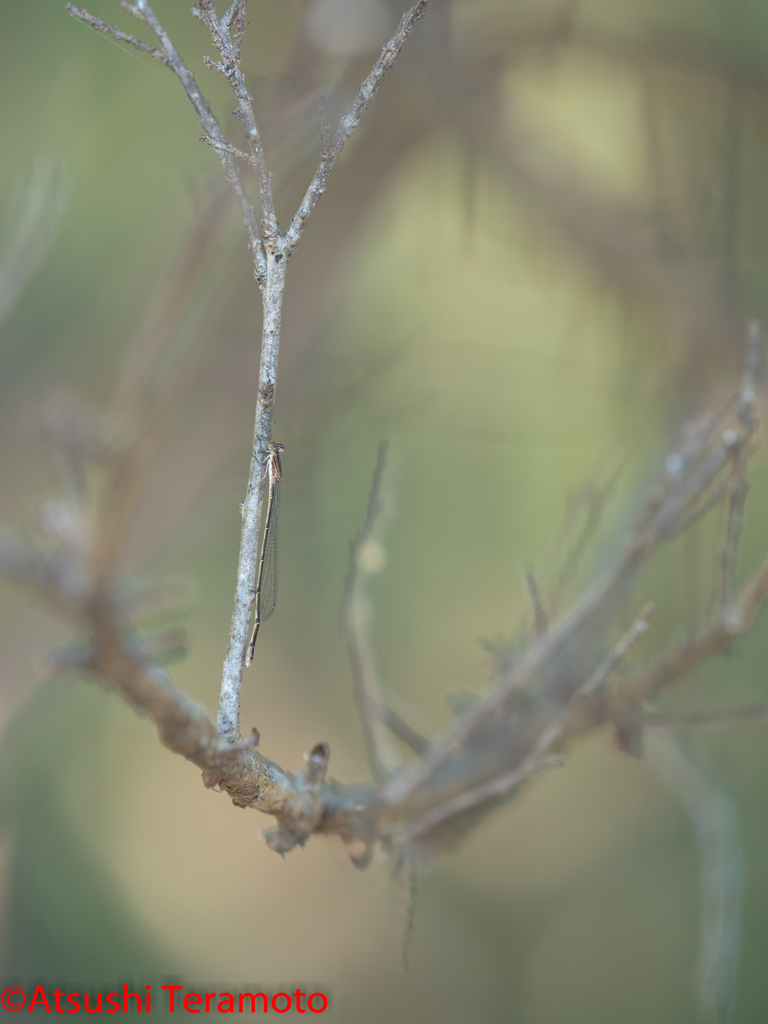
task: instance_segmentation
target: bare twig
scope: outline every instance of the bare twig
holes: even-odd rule
[[[540,733],[531,751],[514,770],[480,785],[430,809],[416,820],[395,830],[392,837],[397,842],[408,843],[446,819],[492,797],[508,794],[533,775],[547,768],[562,764],[562,760],[547,758],[547,754],[564,733],[569,719],[588,698],[596,693],[613,671],[618,663],[625,658],[639,638],[648,629],[648,621],[653,609],[650,604],[644,607],[638,619],[614,647],[595,671],[575,692],[570,702]]]
[[[536,774],[565,764],[560,756],[533,760],[526,760],[520,767],[469,790],[465,790],[455,797],[429,809],[416,820],[392,830],[388,837],[396,845],[407,845],[448,819],[495,797],[505,797],[510,795],[524,782]]]
[[[377,93],[384,75],[389,71],[418,20],[425,14],[429,0],[418,0],[403,16],[393,36],[385,46],[380,56],[363,82],[350,109],[341,119],[327,150],[323,152],[320,163],[300,205],[286,232],[286,238],[292,252],[296,248],[307,221],[320,197],[324,193],[329,175],[344,146],[358,126],[370,103]]]
[[[388,446],[383,440],[379,446],[365,520],[350,546],[349,566],[341,606],[341,622],[349,659],[357,705],[369,764],[376,778],[383,778],[387,774],[376,740],[374,724],[377,718],[374,693],[377,688],[372,650],[367,628],[370,615],[368,603],[361,591],[360,576],[367,571],[366,561],[374,530],[383,510],[381,488]]]
[[[167,55],[160,50],[143,42],[132,35],[122,31],[115,26],[98,17],[89,14],[85,9],[79,8],[71,4],[67,4],[66,8],[71,15],[98,31],[111,36],[119,42],[125,42],[163,64],[170,66]],[[139,9],[123,2],[122,7],[137,17],[141,17]]]
[[[693,526],[707,515],[712,509],[717,507],[728,496],[730,489],[730,483],[726,480],[716,487],[708,498],[700,503],[694,511],[688,516],[681,520],[677,529],[677,535],[685,533]]]
[[[566,556],[564,564],[557,579],[552,587],[545,603],[548,618],[553,620],[559,613],[567,593],[603,520],[606,505],[615,487],[617,474],[613,474],[610,479],[603,483],[591,483],[570,498],[570,508],[563,526],[560,542],[556,545],[557,549],[570,531],[572,518],[576,516],[579,506],[583,505],[585,509],[584,521],[580,530]]]
[[[193,74],[186,66],[146,0],[136,0],[136,4],[125,6],[127,10],[150,27],[161,45],[162,60],[177,76],[207,136],[225,147],[227,143],[214,114],[198,86]],[[253,255],[256,279],[260,283],[265,276],[267,263],[255,211],[241,182],[234,158],[226,150],[219,153],[225,176],[241,207]],[[88,24],[94,16],[68,2],[66,8],[71,15]],[[108,26],[107,31],[113,35],[112,26]]]
[[[206,58],[206,64],[219,71],[228,80],[237,100],[237,113],[243,124],[250,151],[250,163],[256,173],[261,203],[263,235],[268,255],[272,243],[278,238],[280,231],[275,212],[271,184],[271,176],[266,164],[261,138],[254,114],[251,98],[247,90],[241,66],[241,41],[245,26],[245,0],[236,0],[220,20],[216,14],[214,0],[200,0],[199,7],[192,7],[192,14],[201,20],[209,30],[214,44],[221,54],[222,61],[218,63]],[[231,32],[233,23],[235,27],[234,39]]]
[[[199,141],[217,151],[227,153],[247,163],[251,164],[252,159],[250,155],[227,143],[221,143],[214,140],[203,134]]]
[[[533,611],[533,634],[536,639],[546,636],[548,629],[548,620],[546,612],[542,605],[537,581],[533,569],[527,568],[524,575]]]
[[[738,555],[743,524],[744,512],[749,486],[747,480],[747,473],[750,454],[749,445],[747,437],[741,437],[734,431],[726,431],[724,440],[730,441],[733,437],[734,459],[732,478],[727,487],[730,494],[726,532],[722,553],[722,583],[721,606],[724,610],[730,608],[737,595]]]
[[[327,115],[327,106],[325,96],[319,96],[317,105],[320,116],[321,160],[328,160],[330,156],[330,146],[331,138],[330,133],[331,127]]]
[[[717,621],[702,630],[679,650],[649,670],[629,680],[609,704],[608,718],[611,717],[610,705],[637,704],[653,697],[664,688],[701,665],[713,655],[726,648],[740,634],[750,626],[768,594],[768,557],[743,588],[736,602],[721,614]]]
[[[760,325],[754,320],[749,329],[744,377],[737,399],[737,416],[744,430],[741,434],[734,430],[724,432],[723,441],[734,451],[734,464],[730,488],[730,498],[728,520],[722,555],[722,590],[721,605],[724,611],[730,608],[736,598],[739,546],[743,525],[744,511],[748,490],[747,474],[750,451],[749,441],[756,427],[756,380],[762,354],[762,342]]]
[[[239,734],[239,713],[242,678],[251,631],[251,612],[255,599],[255,582],[260,553],[260,530],[262,515],[263,492],[262,483],[265,478],[268,448],[272,437],[273,414],[283,297],[287,260],[269,259],[263,293],[262,347],[259,374],[259,385],[248,487],[242,507],[242,524],[234,603],[220,690],[218,725],[222,735],[238,738]]]
[[[701,761],[701,757],[680,738],[667,729],[655,730],[648,744],[648,751],[662,778],[687,814],[696,835],[700,868],[701,910],[698,986],[699,1006],[703,1020],[723,1021],[733,996],[737,956],[740,942],[743,863],[738,823],[733,801]]]
[[[431,742],[415,729],[395,710],[388,704],[372,699],[368,701],[370,710],[377,720],[383,725],[396,737],[418,755],[423,754],[428,748]]]

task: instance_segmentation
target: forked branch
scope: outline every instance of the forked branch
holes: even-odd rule
[[[232,88],[248,146],[247,154],[229,143],[191,71],[187,68],[147,0],[124,0],[122,7],[149,27],[160,44],[160,50],[148,49],[177,75],[204,131],[200,139],[217,153],[244,214],[263,303],[261,353],[252,452],[246,496],[242,506],[241,541],[233,610],[220,690],[218,725],[221,735],[236,742],[240,736],[240,697],[244,665],[251,663],[247,657],[250,622],[255,599],[254,585],[258,563],[265,471],[272,434],[283,295],[287,261],[295,251],[307,220],[324,190],[329,173],[349,138],[358,126],[385,75],[392,66],[417,21],[422,17],[430,0],[419,0],[402,18],[397,29],[362,84],[349,111],[341,119],[332,140],[328,144],[325,119],[321,128],[322,148],[320,164],[294,218],[284,235],[275,215],[271,179],[255,114],[242,69],[242,42],[246,25],[246,0],[235,0],[222,16],[217,16],[215,0],[201,0],[191,11],[208,29],[222,60],[205,59],[208,66],[222,73]],[[147,46],[108,23],[69,3],[66,10],[86,24],[145,51]],[[260,199],[261,225],[243,185],[236,160],[245,160],[256,175]]]
[[[285,234],[277,222],[262,141],[241,67],[246,0],[235,0],[220,17],[212,0],[201,0],[194,13],[207,27],[221,60],[208,62],[231,83],[246,138],[246,148],[232,146],[147,0],[120,0],[120,7],[150,28],[158,44],[154,49],[69,3],[70,14],[159,60],[176,74],[239,202],[248,232],[264,309],[253,453],[245,502],[237,587],[216,729],[200,709],[175,689],[131,635],[128,610],[119,598],[115,544],[105,545],[93,573],[94,538],[68,545],[61,529],[51,542],[52,555],[19,538],[2,536],[0,568],[39,591],[61,614],[88,632],[88,643],[76,661],[152,719],[163,743],[201,768],[205,782],[227,791],[236,804],[258,808],[277,817],[278,827],[267,839],[282,854],[314,833],[334,834],[370,849],[380,840],[395,842],[406,864],[418,850],[441,850],[533,774],[552,765],[552,750],[630,709],[646,714],[639,704],[732,641],[750,625],[768,594],[768,559],[740,589],[737,575],[749,457],[757,424],[755,395],[760,339],[756,326],[751,330],[744,380],[734,398],[716,413],[699,417],[690,425],[653,488],[624,547],[591,592],[560,622],[539,619],[533,639],[517,660],[503,667],[493,685],[433,744],[411,734],[412,762],[385,779],[371,727],[377,717],[405,737],[409,730],[374,697],[360,672],[358,689],[376,781],[347,787],[325,781],[329,752],[325,743],[315,743],[297,774],[286,773],[256,753],[257,734],[241,741],[239,709],[243,664],[249,634],[261,520],[264,461],[272,433],[282,301],[287,263],[340,155],[429,1],[418,0],[403,17],[332,136],[323,122],[321,162]],[[617,644],[608,641],[610,614],[639,569],[663,544],[688,529],[716,500],[729,501],[728,524],[722,552],[722,601],[715,621],[703,627],[688,646],[631,678],[612,698],[601,693],[610,674],[646,627],[647,609]],[[585,661],[559,692],[548,684],[550,670],[562,662],[575,638],[584,641]],[[259,219],[240,177],[239,159],[255,172],[261,208]],[[346,623],[351,654],[360,653],[359,621]],[[112,512],[96,500],[96,538]],[[360,553],[354,549],[348,607],[352,607]],[[363,526],[358,548],[371,531]]]

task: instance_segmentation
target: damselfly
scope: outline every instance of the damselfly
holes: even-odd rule
[[[280,483],[282,476],[280,453],[285,450],[282,444],[269,441],[266,465],[266,472],[268,480],[268,501],[257,577],[255,599],[255,622],[246,657],[246,666],[250,666],[253,660],[256,640],[261,622],[266,621],[275,611],[278,589],[278,537],[280,498]]]

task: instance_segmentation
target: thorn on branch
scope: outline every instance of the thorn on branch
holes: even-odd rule
[[[330,746],[324,742],[319,742],[308,752],[304,754],[305,762],[298,774],[309,786],[318,787],[324,782],[330,756]]]
[[[232,750],[238,750],[255,749],[259,746],[260,740],[260,733],[256,726],[252,727],[251,734],[244,740],[231,744]]]

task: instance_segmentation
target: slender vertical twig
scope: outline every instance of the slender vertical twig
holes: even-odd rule
[[[395,32],[363,82],[349,111],[342,118],[331,140],[323,119],[321,161],[288,231],[283,235],[275,214],[271,183],[261,137],[241,66],[241,45],[246,25],[246,0],[234,0],[222,17],[216,14],[215,0],[201,0],[191,13],[205,24],[222,59],[220,63],[207,58],[206,64],[222,73],[232,87],[249,149],[246,155],[227,141],[209,104],[147,0],[119,0],[124,9],[150,27],[161,47],[150,54],[176,73],[204,131],[202,139],[217,152],[228,181],[240,204],[248,232],[263,305],[261,353],[252,453],[247,491],[242,507],[242,525],[234,604],[220,690],[218,727],[222,736],[234,741],[240,738],[240,694],[250,630],[250,618],[255,596],[254,584],[259,558],[259,538],[262,514],[262,484],[272,432],[282,305],[288,260],[295,250],[308,218],[325,189],[329,173],[375,96],[386,72],[391,68],[413,28],[426,11],[429,0],[418,0],[403,16]],[[66,7],[70,14],[99,31],[146,51],[148,46],[69,2]],[[236,160],[243,157],[256,173],[261,204],[261,227],[242,183]]]
[[[524,576],[530,599],[533,612],[533,636],[537,639],[547,635],[548,628],[548,618],[545,610],[542,604],[540,593],[536,576],[532,568],[528,567],[525,571]]]
[[[734,802],[683,735],[677,735],[669,728],[654,730],[647,745],[651,761],[688,816],[696,838],[699,859],[701,902],[698,984],[698,1000],[702,1019],[715,1022],[724,1020],[733,995],[741,929],[741,905],[743,874],[743,860],[738,822]]]
[[[287,260],[271,258],[268,263],[262,295],[263,307],[262,340],[258,394],[248,488],[242,507],[242,523],[234,605],[222,675],[218,719],[218,726],[222,736],[238,738],[240,733],[239,714],[241,685],[250,633],[251,612],[255,598],[255,583],[260,555],[260,533],[263,497],[262,481],[266,470],[266,456],[272,435],[274,402],[282,309]]]
[[[280,231],[275,212],[271,183],[271,175],[267,167],[261,138],[254,114],[251,98],[247,90],[241,64],[241,42],[245,27],[246,0],[235,0],[228,12],[221,18],[217,18],[214,0],[199,0],[199,6],[191,8],[191,13],[202,21],[210,31],[212,40],[222,57],[221,63],[204,58],[207,65],[220,71],[229,82],[237,100],[236,112],[243,125],[250,152],[250,161],[256,173],[262,210],[262,224],[265,246],[268,256],[271,244],[278,238]],[[235,29],[233,38],[232,30],[233,24]]]
[[[744,430],[740,433],[732,429],[724,433],[723,440],[733,451],[733,466],[726,533],[722,554],[722,582],[721,609],[725,616],[732,614],[737,594],[738,557],[745,507],[749,487],[747,473],[750,454],[750,439],[756,427],[756,377],[759,369],[762,350],[762,339],[760,325],[754,320],[749,329],[743,381],[737,397],[737,416]]]
[[[375,527],[383,511],[381,488],[388,446],[383,440],[379,446],[365,520],[350,546],[349,566],[341,606],[341,623],[351,669],[354,692],[370,768],[378,780],[387,774],[379,749],[374,728],[377,717],[374,694],[378,688],[368,627],[370,608],[361,588],[360,577],[366,570],[365,564]]]

